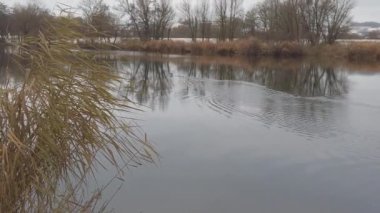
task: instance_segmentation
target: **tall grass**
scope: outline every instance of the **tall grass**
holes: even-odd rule
[[[380,44],[378,43],[374,43],[366,42],[364,43],[356,43],[348,46],[347,49],[347,56],[349,60],[354,61],[380,61]]]
[[[75,31],[76,23],[69,19],[61,18],[54,21],[37,37],[27,37],[17,48],[17,52],[13,58],[14,62],[24,73],[23,81],[16,83],[5,83],[0,87],[0,212],[88,212],[93,211],[97,203],[100,193],[96,193],[85,201],[80,194],[82,190],[81,186],[86,180],[86,176],[93,173],[93,164],[105,165],[98,159],[105,159],[116,168],[120,169],[127,163],[131,161],[139,164],[153,161],[155,153],[145,138],[141,139],[135,135],[129,125],[128,120],[123,119],[117,115],[129,115],[134,109],[124,100],[119,99],[113,92],[114,84],[119,78],[108,65],[100,62],[83,52],[74,50],[79,48],[72,42],[73,38],[80,36]]]
[[[230,42],[219,42],[215,43],[207,41],[203,42],[197,42],[193,43],[181,41],[164,40],[143,42],[138,40],[126,40],[114,46],[106,46],[103,44],[92,44],[92,46],[87,43],[80,43],[80,46],[85,49],[106,49],[113,50],[117,49],[122,50],[149,52],[167,54],[188,54],[200,56],[240,56],[260,58],[261,57],[288,58],[312,57],[317,58],[336,58],[352,61],[362,62],[375,61],[380,61],[380,44],[368,42],[361,43],[335,44],[324,44],[313,46],[296,42],[284,41],[276,41],[268,42],[252,38],[247,38]]]
[[[203,42],[197,42],[191,43],[182,41],[162,40],[158,40],[144,42],[137,40],[126,40],[117,45],[118,48],[122,50],[137,51],[171,54],[180,54],[203,55],[235,56],[241,56],[260,57],[264,56],[281,57],[302,57],[305,53],[303,45],[293,42],[272,42],[270,43],[251,38],[230,42],[219,42],[215,43],[207,41]],[[101,44],[91,46],[87,43],[80,43],[81,48],[92,49],[98,48],[103,49],[114,49],[114,47],[108,48]]]

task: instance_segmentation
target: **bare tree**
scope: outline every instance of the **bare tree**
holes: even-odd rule
[[[324,25],[331,9],[331,5],[330,0],[302,0],[300,4],[299,3],[303,25],[308,41],[313,45],[320,43],[323,35]]]
[[[210,36],[211,25],[210,16],[211,11],[210,10],[210,5],[209,0],[201,0],[201,2],[199,6],[200,24],[200,32],[202,40],[203,41],[207,38],[205,37],[209,38]]]
[[[258,28],[265,34],[267,39],[280,39],[296,41],[300,42],[306,39],[310,44],[315,45],[324,41],[328,43],[333,43],[340,36],[349,30],[350,16],[353,6],[352,0],[264,0],[255,7]]]
[[[93,18],[98,14],[103,13],[107,10],[108,10],[107,6],[104,4],[103,0],[82,0],[79,6],[83,14],[85,20],[90,24],[91,24]]]
[[[256,8],[253,8],[247,12],[245,16],[244,24],[244,28],[247,34],[251,36],[254,36],[258,27],[258,18],[257,13],[258,13]]]
[[[277,33],[279,26],[279,15],[280,1],[278,0],[264,0],[264,1],[257,4],[257,10],[258,22],[262,32],[265,34],[266,39],[269,39],[275,37],[273,36],[279,33]]]
[[[130,22],[137,34],[141,40],[150,40],[150,22],[149,24],[150,17],[149,0],[137,0],[135,1],[131,0],[122,0],[121,2],[120,0],[120,5],[123,10],[128,16]]]
[[[331,0],[331,5],[329,13],[326,20],[326,27],[324,35],[324,38],[326,42],[331,44],[335,42],[338,38],[340,36],[345,33],[349,32],[349,26],[351,21],[351,17],[350,14],[354,6],[352,0]]]
[[[228,37],[230,41],[233,41],[235,37],[236,31],[237,27],[238,29],[239,22],[239,18],[240,20],[243,14],[242,5],[242,0],[229,0],[228,2],[229,4],[228,9],[229,7],[228,28]]]
[[[280,5],[278,18],[279,18],[278,22],[278,26],[282,39],[297,41],[301,41],[302,27],[302,23],[300,14],[301,14],[300,8],[298,6],[300,2],[300,0],[285,0]]]
[[[153,18],[154,16],[153,28],[152,37],[157,40],[159,39],[163,39],[164,38],[164,34],[166,30],[169,30],[170,26],[170,22],[174,19],[175,15],[174,11],[171,5],[171,1],[169,0],[160,0],[154,2],[154,6],[153,13],[154,13]]]
[[[13,11],[10,22],[11,22],[11,32],[15,35],[19,35],[20,40],[22,36],[39,34],[37,33],[43,29],[47,19],[51,17],[48,10],[40,7],[36,4],[30,3],[27,6],[17,5],[13,8]]]
[[[265,33],[269,30],[269,10],[266,4],[262,3],[258,3],[256,6],[257,20],[257,25],[260,30]]]
[[[163,39],[165,30],[169,27],[170,22],[174,19],[174,13],[173,9],[169,0],[119,0],[120,2],[119,7],[122,13],[128,16],[130,24],[137,34],[141,40],[146,41],[152,39]]]
[[[0,2],[0,43],[3,42],[5,42],[5,38],[7,37],[9,30],[8,32],[9,24],[9,13],[8,9],[6,5]]]
[[[314,45],[320,43],[323,38],[325,42],[330,43],[334,43],[336,39],[344,33],[348,31],[349,25],[351,18],[350,14],[353,8],[353,4],[352,0],[302,0],[299,5],[301,13],[303,27],[305,31],[306,35],[305,35],[309,42]]]
[[[198,12],[190,0],[182,0],[179,7],[182,15],[183,21],[184,19],[184,24],[187,25],[190,32],[190,35],[193,42],[196,42],[198,30]]]
[[[103,0],[82,0],[80,7],[83,13],[84,19],[86,24],[90,26],[87,30],[86,34],[91,37],[94,36],[106,39],[110,42],[110,37],[115,36],[113,37],[117,37],[118,27],[117,21],[114,14],[110,11],[109,6],[104,3]]]
[[[218,23],[219,31],[218,35],[218,39],[222,41],[225,41],[227,36],[227,25],[228,17],[227,13],[228,11],[228,7],[227,0],[215,0],[215,8],[216,22]]]

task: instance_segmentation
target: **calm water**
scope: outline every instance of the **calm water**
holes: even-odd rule
[[[380,75],[375,73],[350,71],[346,68],[303,63],[272,62],[272,66],[258,65],[243,68],[226,64],[202,63],[184,58],[167,60],[127,56],[118,60],[117,67],[133,83],[121,86],[120,93],[145,106],[145,112],[135,116],[142,120],[140,124],[161,155],[158,164],[128,170],[125,184],[109,206],[117,212],[148,213],[174,213],[183,212],[196,213],[267,212],[319,212],[339,213],[358,212],[380,212]]]
[[[146,165],[126,170],[125,182],[118,179],[102,194],[105,200],[110,199],[119,186],[123,184],[108,206],[116,212],[141,213],[229,213],[233,212],[284,213],[355,213],[359,212],[376,213],[380,212],[380,69],[356,66],[323,65],[316,63],[278,60],[257,62],[240,60],[175,57],[165,58],[126,54],[116,54],[113,58],[116,69],[128,80],[120,84],[119,95],[137,102],[144,111],[134,114],[139,124],[146,133],[160,155],[156,165]],[[111,171],[99,170],[97,181],[102,186],[115,174]]]

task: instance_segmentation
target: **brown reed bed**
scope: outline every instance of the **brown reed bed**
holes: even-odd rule
[[[313,46],[296,42],[283,41],[271,42],[266,42],[253,38],[249,38],[228,42],[218,42],[216,43],[207,41],[194,43],[190,42],[166,40],[152,41],[143,42],[138,40],[126,40],[116,45],[96,44],[90,45],[87,43],[81,43],[80,47],[87,49],[120,50],[147,52],[166,54],[183,54],[201,56],[237,56],[252,57],[297,58],[306,57],[344,59],[350,61],[375,62],[380,61],[380,43],[368,42],[337,44],[330,45],[324,44]]]
[[[166,54],[180,54],[203,55],[235,56],[253,56],[258,57],[263,56],[286,57],[300,57],[304,55],[304,47],[298,43],[290,42],[266,43],[250,37],[249,39],[239,40],[232,42],[219,42],[215,43],[207,41],[203,42],[197,42],[193,43],[181,41],[163,40],[156,40],[144,42],[137,40],[126,40],[117,45],[117,49],[124,50],[135,51],[150,52]],[[104,44],[90,44],[85,42],[80,44],[80,47],[87,49],[106,49],[110,50],[115,49],[115,46],[107,46]]]
[[[355,43],[347,46],[346,48],[347,54],[347,58],[352,61],[380,61],[380,43],[362,42],[364,43]]]

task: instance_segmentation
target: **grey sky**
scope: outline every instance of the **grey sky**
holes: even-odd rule
[[[356,0],[355,7],[353,14],[354,21],[375,21],[380,22],[380,0]],[[12,5],[16,3],[23,3],[31,1],[37,1],[41,5],[45,5],[52,10],[58,2],[59,2],[74,6],[77,6],[80,0],[0,0],[8,5]],[[261,0],[244,0],[244,7],[246,10],[255,3]],[[111,5],[115,5],[117,2],[117,0],[105,0],[105,2]],[[175,2],[180,0],[174,0]]]

